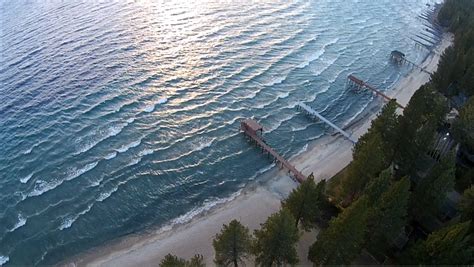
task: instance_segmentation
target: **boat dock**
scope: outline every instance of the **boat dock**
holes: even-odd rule
[[[354,88],[361,89],[365,88],[370,90],[374,92],[377,95],[382,97],[387,101],[389,101],[393,99],[391,98],[379,90],[363,81],[364,80],[359,79],[353,75],[349,75],[347,79],[348,79],[348,86]],[[403,106],[397,102],[396,101],[397,106],[402,109],[404,109],[404,106]]]
[[[274,161],[279,165],[287,169],[289,173],[293,175],[293,177],[297,182],[301,183],[307,178],[291,164],[274,150],[263,140],[262,135],[263,131],[263,127],[254,120],[252,119],[246,119],[242,121],[241,120],[240,129],[246,136],[250,138],[251,141],[255,142],[256,145],[261,148],[263,153],[268,153],[269,156],[272,156]]]
[[[341,134],[350,141],[355,144],[357,141],[353,136],[337,126],[309,106],[301,102],[300,102],[298,103],[297,104],[297,109],[302,111],[306,113],[306,114],[318,119],[324,122],[333,128]]]

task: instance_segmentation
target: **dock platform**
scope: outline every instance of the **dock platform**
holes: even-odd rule
[[[315,117],[324,122],[333,128],[341,134],[350,141],[355,144],[357,141],[353,136],[337,126],[309,106],[301,102],[300,102],[298,103],[297,104],[297,109],[304,111],[307,114],[311,116]]]
[[[254,120],[252,119],[246,119],[241,121],[240,130],[248,137],[253,141],[254,141],[257,146],[261,148],[264,153],[268,153],[269,156],[272,156],[274,161],[279,165],[287,169],[289,173],[293,175],[293,177],[297,182],[301,183],[307,178],[284,158],[280,155],[265,142],[261,136],[263,132],[263,127]]]

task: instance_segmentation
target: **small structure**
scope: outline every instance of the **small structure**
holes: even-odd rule
[[[241,129],[242,131],[250,133],[256,135],[260,134],[260,136],[263,132],[263,127],[254,120],[252,119],[246,119],[242,121],[241,122]]]
[[[354,88],[358,90],[367,89],[368,89],[372,91],[377,95],[382,97],[383,98],[387,101],[389,101],[393,99],[387,96],[387,95],[383,93],[379,90],[363,81],[364,80],[359,79],[353,75],[349,75],[347,79],[346,87],[350,88]],[[404,109],[404,106],[403,106],[397,102],[396,101],[397,106],[402,109]]]
[[[404,62],[405,58],[405,54],[397,50],[393,50],[391,53],[390,57],[392,61],[398,63],[398,64],[402,64]]]
[[[426,69],[407,59],[405,54],[397,50],[393,50],[390,55],[390,59],[395,63],[399,65],[401,65],[407,63],[417,68],[426,73],[431,75],[433,73],[428,72]]]
[[[257,146],[261,148],[263,153],[268,153],[269,158],[271,156],[275,162],[283,168],[283,167],[287,169],[289,174],[293,174],[294,178],[297,182],[301,183],[307,178],[291,164],[274,150],[263,140],[262,135],[263,131],[263,127],[253,119],[246,119],[241,122],[240,128],[243,133],[253,141],[254,141]]]

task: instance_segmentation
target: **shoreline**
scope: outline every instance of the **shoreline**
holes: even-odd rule
[[[150,229],[140,233],[132,234],[110,241],[103,245],[86,251],[60,263],[61,266],[156,266],[166,254],[170,253],[188,259],[196,254],[202,254],[207,265],[212,266],[214,254],[212,243],[213,236],[220,231],[222,224],[227,223],[234,219],[238,219],[252,231],[257,228],[266,220],[268,216],[280,209],[280,203],[297,184],[282,171],[274,168],[259,176],[256,182],[243,189],[240,193],[233,197],[229,197],[226,202],[219,203],[183,224]],[[299,170],[306,175],[313,173],[317,182],[322,179],[328,180],[349,164],[352,159],[352,143],[348,141],[339,135],[326,135],[309,143],[307,150],[289,160]],[[414,92],[422,85],[429,81],[430,75],[414,67],[410,72],[399,80],[386,94],[391,97],[396,98],[399,103],[406,106]],[[345,127],[357,138],[366,132],[382,107],[382,102],[378,99],[371,102],[366,110]],[[452,34],[446,32],[440,41],[428,54],[420,66],[430,72],[434,72],[437,68],[440,57],[443,51],[452,44]],[[301,265],[309,264],[306,258],[308,246],[314,242],[316,235],[314,231],[302,235],[297,248]]]

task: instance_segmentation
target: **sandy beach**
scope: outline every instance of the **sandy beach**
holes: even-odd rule
[[[252,230],[258,228],[267,218],[271,214],[279,210],[281,201],[297,184],[287,176],[285,172],[274,168],[257,179],[261,182],[252,185],[242,191],[240,195],[229,201],[216,206],[206,212],[195,217],[191,222],[176,226],[166,231],[162,229],[150,230],[148,232],[129,236],[113,241],[106,245],[78,255],[60,265],[77,266],[157,266],[162,258],[169,253],[185,258],[189,258],[196,254],[202,254],[207,264],[212,267],[214,254],[212,240],[215,234],[219,232],[223,224],[229,222],[233,219],[237,219]],[[352,160],[352,143],[339,136],[328,135],[309,144],[307,151],[289,160],[305,175],[314,174],[317,180],[330,178],[344,168]],[[408,75],[400,79],[398,83],[386,94],[390,96],[396,98],[399,103],[405,106],[416,90],[430,79],[429,74],[414,68]],[[452,34],[445,34],[441,41],[426,58],[421,67],[430,72],[435,71],[442,53],[452,42]],[[306,258],[308,246],[316,239],[316,233],[303,233],[298,246],[298,251],[301,265],[310,265]],[[366,132],[376,114],[370,114],[348,129],[357,138]]]

